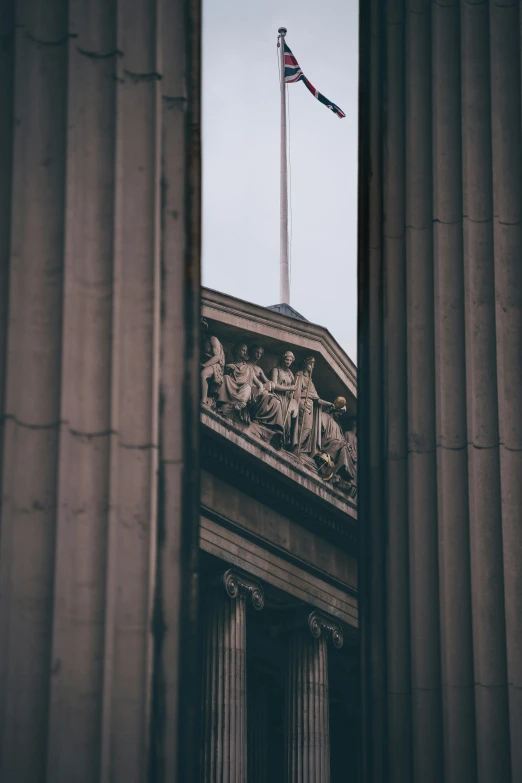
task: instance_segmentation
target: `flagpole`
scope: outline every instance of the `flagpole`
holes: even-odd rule
[[[278,31],[278,45],[280,49],[280,78],[281,100],[281,139],[280,162],[280,304],[290,304],[289,260],[288,225],[288,193],[287,170],[287,133],[286,104],[286,93],[284,73],[285,71],[284,44],[287,28],[281,27]]]

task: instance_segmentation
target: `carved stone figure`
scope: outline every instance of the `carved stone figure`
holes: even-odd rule
[[[331,468],[329,474],[323,477],[329,480],[334,480],[337,476],[351,484],[355,481],[356,469],[350,453],[349,446],[339,422],[340,418],[346,411],[345,407],[332,406],[329,410],[321,411],[321,433],[320,450],[316,456],[316,461],[318,465],[324,455],[329,455]]]
[[[209,334],[209,328],[207,320],[201,317],[202,343],[201,360],[201,400],[202,404],[211,406],[213,403],[213,396],[222,383],[223,379],[225,360],[225,356],[223,347],[218,338]]]
[[[274,393],[275,389],[283,389],[269,380],[262,369],[257,363],[260,361],[264,353],[262,346],[257,345],[250,348],[250,354],[251,358],[250,365],[252,369],[252,399],[249,408],[250,419],[259,423],[282,434],[283,434],[283,417],[280,398]],[[256,380],[259,385],[257,388],[255,384]]]
[[[254,385],[258,390],[261,386],[255,377],[252,366],[247,363],[248,355],[247,344],[240,342],[234,346],[232,353],[234,361],[226,365],[222,383],[218,390],[218,406],[228,406],[239,412],[245,411],[246,407],[252,396],[252,389]],[[246,411],[241,418],[247,420]]]
[[[352,480],[352,490],[351,495],[354,499],[357,495],[357,443],[356,422],[356,418],[351,418],[345,434],[345,438],[348,445],[348,449],[354,468],[354,476]]]
[[[320,398],[312,378],[316,360],[314,356],[307,356],[295,376],[291,368],[296,358],[290,349],[282,354],[276,367],[267,376],[260,364],[264,354],[263,346],[254,343],[248,350],[246,342],[238,342],[232,350],[233,361],[225,365],[224,349],[217,337],[210,335],[207,321],[202,317],[201,324],[203,333],[201,373],[202,387],[202,403],[211,406],[215,404],[221,415],[238,419],[250,432],[278,449],[284,446],[298,457],[300,462],[353,497],[356,496],[357,442],[354,419],[350,420],[348,430],[344,434],[340,425],[340,418],[346,411],[346,400],[339,396],[333,404]]]
[[[295,424],[298,414],[298,406],[295,396],[295,376],[291,369],[290,369],[295,360],[294,354],[290,351],[286,351],[281,357],[277,366],[272,369],[271,376],[271,380],[274,385],[274,392],[280,401],[284,427],[284,437],[285,445],[291,446],[292,438],[292,432],[295,428]]]
[[[296,454],[314,456],[320,448],[321,430],[321,407],[330,407],[332,403],[322,400],[317,392],[312,379],[313,370],[315,366],[315,357],[309,356],[302,361],[302,368],[296,375],[296,387],[295,396],[299,410],[299,415],[297,420],[298,426],[294,426],[292,434],[292,449]]]
[[[270,382],[263,370],[259,365],[259,363],[264,354],[264,348],[260,345],[252,345],[248,350],[250,363],[254,370],[256,377],[263,385],[268,386]]]

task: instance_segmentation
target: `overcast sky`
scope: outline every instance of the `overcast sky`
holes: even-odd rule
[[[317,101],[301,82],[289,86],[291,193],[291,305],[309,320],[327,327],[355,362],[356,356],[357,104],[358,96],[358,2],[351,0],[203,0],[203,285],[264,306],[279,303],[279,201],[280,99],[276,41],[278,26],[288,27],[287,42],[306,76],[318,90],[343,109],[347,116],[342,120]]]

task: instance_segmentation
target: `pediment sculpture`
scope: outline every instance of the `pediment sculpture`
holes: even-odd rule
[[[357,491],[357,444],[355,419],[350,419],[343,429],[346,411],[346,400],[339,396],[332,403],[320,397],[313,380],[315,357],[311,355],[304,358],[294,374],[295,356],[291,350],[284,351],[268,377],[260,365],[265,349],[259,344],[250,345],[245,341],[239,341],[233,346],[231,360],[227,363],[223,346],[218,338],[210,333],[208,322],[202,317],[201,396],[202,407],[211,409],[224,418],[234,422],[279,450],[283,449],[303,465],[326,481],[355,499]]]

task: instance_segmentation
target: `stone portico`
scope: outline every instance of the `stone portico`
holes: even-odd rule
[[[201,443],[202,457],[200,545],[201,549],[202,697],[202,779],[203,783],[273,781],[279,783],[325,783],[349,779],[346,748],[353,744],[354,776],[356,769],[356,647],[358,628],[356,542],[357,513],[354,486],[322,469],[322,460],[298,453],[273,436],[274,431],[257,423],[253,418],[219,403],[201,406]],[[241,343],[265,349],[258,363],[267,379],[283,353],[292,352],[297,368],[304,357],[315,357],[313,381],[319,397],[326,402],[341,398],[346,403],[340,419],[341,429],[356,413],[356,372],[353,364],[325,329],[298,318],[203,289],[202,312],[210,333],[223,346],[226,375],[234,347]]]

